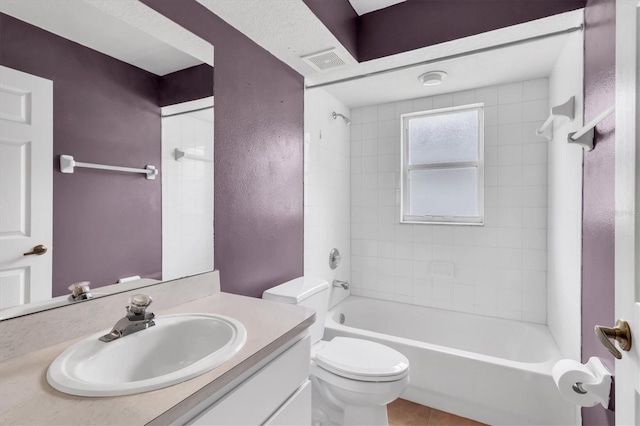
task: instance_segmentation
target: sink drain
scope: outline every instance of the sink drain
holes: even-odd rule
[[[345,322],[346,317],[345,316],[342,312],[339,316],[339,322],[340,324],[344,324]]]

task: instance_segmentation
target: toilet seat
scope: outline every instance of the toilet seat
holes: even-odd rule
[[[366,382],[388,382],[402,380],[408,373],[409,361],[403,354],[382,344],[362,339],[339,337],[335,337],[332,341],[326,342],[314,352],[314,360],[319,367],[329,372],[348,379]]]
[[[321,367],[320,368],[315,361],[311,363],[310,374],[310,380],[327,383],[332,394],[340,393],[343,399],[348,399],[344,396],[344,392],[354,395],[364,396],[369,405],[386,404],[400,395],[408,385],[409,381],[409,376],[408,374],[398,380],[390,381],[362,381],[343,377],[333,373]],[[380,399],[387,400],[390,395],[395,395],[391,400],[384,402],[380,402]]]

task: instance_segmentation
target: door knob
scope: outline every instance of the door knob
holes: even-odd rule
[[[599,326],[595,326],[595,332],[602,344],[618,359],[622,359],[622,354],[613,344],[609,339],[614,339],[619,343],[622,350],[629,351],[632,345],[631,336],[631,331],[627,321],[620,319],[618,319],[614,328]]]
[[[48,248],[44,245],[40,244],[41,245],[36,245],[32,250],[23,254],[24,256],[33,255],[41,255],[47,252]]]

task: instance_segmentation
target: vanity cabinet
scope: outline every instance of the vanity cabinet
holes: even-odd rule
[[[290,398],[264,423],[264,426],[286,426],[311,425],[311,380],[306,380]]]
[[[309,380],[310,356],[310,339],[307,335],[271,360],[220,398],[217,399],[193,417],[187,424],[199,426],[210,425],[311,425],[311,384]]]

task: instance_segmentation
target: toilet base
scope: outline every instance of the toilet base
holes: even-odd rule
[[[386,405],[382,406],[366,406],[368,407],[350,405],[345,407],[344,412],[344,425],[359,425],[382,426],[388,426],[388,422],[387,409]]]
[[[316,377],[312,376],[312,426],[354,426],[358,425],[367,426],[388,426],[387,408],[386,405],[353,405],[337,400],[329,390],[326,383]]]

